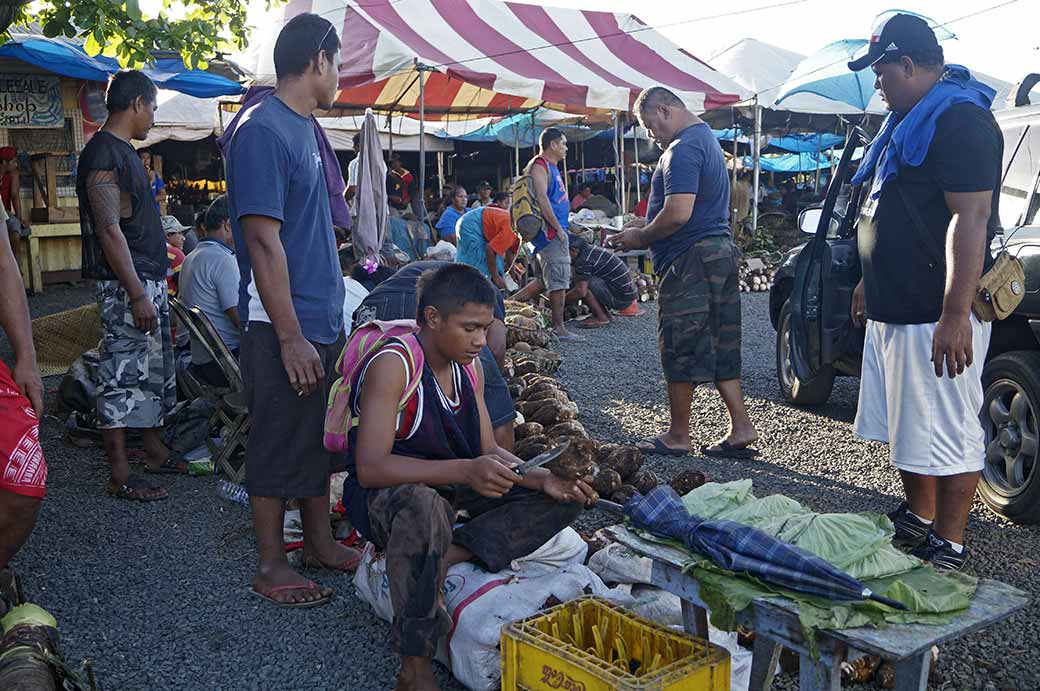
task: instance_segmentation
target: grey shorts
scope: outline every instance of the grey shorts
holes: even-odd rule
[[[315,393],[300,398],[291,386],[282,361],[279,342],[271,323],[250,321],[240,344],[240,363],[251,422],[246,458],[246,488],[251,496],[290,498],[321,497],[327,489],[330,473],[346,470],[346,456],[326,451],[323,443],[326,406],[330,389],[337,376],[335,365],[345,343],[345,335],[341,335],[336,343],[326,345],[312,342],[324,367],[325,380]]]
[[[135,428],[148,429],[162,426],[165,414],[176,404],[176,379],[166,281],[162,280],[147,280],[142,282],[149,299],[158,311],[158,327],[148,335],[135,327],[131,304],[122,285],[116,280],[102,280],[96,286],[102,330],[99,352],[98,387],[96,403],[99,429]]]
[[[31,228],[22,224],[19,218],[11,216],[6,221],[6,226],[9,233],[13,234],[17,233],[20,238],[28,238],[31,234]]]
[[[545,289],[550,292],[569,289],[571,281],[571,260],[567,235],[565,234],[554,237],[537,255],[540,267],[541,279],[545,285]]]

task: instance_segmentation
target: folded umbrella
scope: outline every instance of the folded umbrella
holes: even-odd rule
[[[859,581],[823,559],[796,546],[782,541],[758,529],[728,520],[706,519],[688,513],[679,496],[670,486],[660,485],[644,496],[637,493],[623,506],[600,500],[597,506],[626,515],[635,526],[659,536],[674,539],[710,559],[721,568],[738,573],[746,573],[764,582],[797,592],[839,601],[873,600],[900,610],[908,609],[903,603],[875,594]]]

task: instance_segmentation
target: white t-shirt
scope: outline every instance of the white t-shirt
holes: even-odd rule
[[[345,330],[348,334],[353,330],[352,317],[353,313],[360,305],[367,296],[369,292],[362,284],[350,277],[345,276],[343,280],[345,291],[345,296],[343,309]]]

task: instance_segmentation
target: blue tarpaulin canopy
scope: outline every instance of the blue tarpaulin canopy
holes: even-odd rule
[[[766,172],[783,173],[791,174],[796,173],[812,172],[819,170],[831,168],[831,158],[824,152],[818,158],[815,152],[806,152],[776,155],[766,155],[760,157],[761,170]],[[746,156],[743,161],[743,165],[749,168],[753,166],[752,156]]]
[[[825,150],[844,143],[844,137],[831,133],[816,134],[812,133],[805,134],[791,134],[780,137],[772,137],[765,146],[793,153],[814,152],[818,150]],[[717,140],[732,142],[735,133],[739,144],[750,144],[750,138],[737,129],[730,128],[719,130],[713,129],[712,131]]]
[[[498,142],[507,146],[518,146],[524,148],[529,148],[535,145],[537,134],[551,126],[563,130],[569,141],[582,141],[590,139],[598,133],[599,129],[593,129],[585,125],[563,124],[559,121],[571,117],[546,109],[540,109],[532,113],[518,114],[495,121],[462,135],[454,135],[441,131],[433,132],[438,137],[470,142]]]
[[[61,38],[52,39],[31,33],[24,33],[12,28],[9,40],[0,46],[0,57],[13,58],[63,76],[90,81],[106,82],[110,76],[121,69],[116,59],[99,55],[90,57],[77,41]],[[147,67],[142,69],[160,88],[172,90],[201,98],[211,98],[223,95],[234,95],[243,93],[245,89],[239,84],[222,76],[199,70],[188,70],[179,57],[160,57]]]

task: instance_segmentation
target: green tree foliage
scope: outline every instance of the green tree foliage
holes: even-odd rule
[[[248,37],[247,4],[244,0],[163,0],[163,10],[158,17],[144,18],[138,0],[44,0],[16,8],[11,21],[12,26],[34,22],[40,23],[47,37],[79,37],[85,40],[84,49],[91,55],[101,54],[118,59],[121,64],[130,67],[139,66],[149,60],[153,50],[177,51],[189,67],[204,69],[207,61],[217,55],[243,47]],[[0,4],[17,4],[19,0],[0,0]]]

